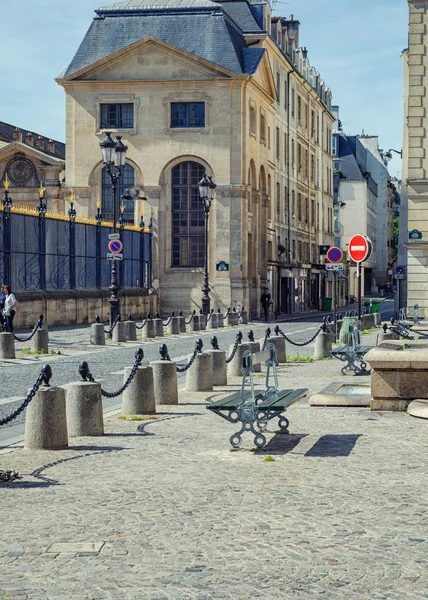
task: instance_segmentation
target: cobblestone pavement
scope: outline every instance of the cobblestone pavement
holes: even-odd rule
[[[427,544],[428,463],[426,422],[402,414],[372,413],[367,409],[310,408],[305,400],[287,410],[291,435],[277,434],[272,421],[268,442],[265,451],[253,451],[251,436],[245,437],[242,450],[230,450],[229,438],[237,427],[206,411],[205,403],[227,390],[220,387],[210,394],[180,392],[179,406],[159,407],[157,417],[140,422],[122,421],[112,414],[106,419],[106,435],[101,438],[76,438],[68,451],[26,451],[19,447],[0,454],[1,469],[18,469],[24,478],[1,486],[2,532],[0,539],[0,599],[5,600],[72,600],[146,599],[155,600],[344,599],[367,600],[428,598]],[[333,381],[359,382],[367,378],[340,377],[340,362],[330,361],[282,366],[280,376],[281,387],[308,387],[314,393]]]

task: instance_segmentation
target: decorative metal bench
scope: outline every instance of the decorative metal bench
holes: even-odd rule
[[[232,394],[207,406],[206,408],[232,423],[241,423],[241,429],[230,437],[230,443],[234,448],[238,448],[242,441],[241,433],[248,432],[254,433],[254,444],[259,448],[263,448],[268,443],[263,433],[269,421],[277,417],[279,418],[278,424],[282,433],[288,433],[289,421],[282,414],[290,405],[304,397],[309,389],[283,390],[278,390],[278,381],[276,367],[276,353],[274,344],[269,344],[265,351],[253,354],[249,351],[244,352],[242,369],[243,377],[240,391]],[[254,390],[253,366],[264,362],[267,366],[266,381],[266,389],[258,391]],[[249,381],[250,389],[246,389]]]
[[[332,357],[346,363],[341,370],[342,374],[345,375],[348,371],[352,371],[357,375],[368,373],[367,364],[364,360],[364,356],[374,347],[370,346],[364,346],[359,343],[360,337],[360,330],[351,326],[349,331],[346,345],[342,345],[335,348],[330,353]],[[359,366],[355,363],[359,362]]]

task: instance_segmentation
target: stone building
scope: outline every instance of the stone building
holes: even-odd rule
[[[209,267],[212,307],[225,307],[240,303],[258,313],[261,290],[268,285],[277,311],[292,312],[319,305],[320,297],[328,293],[318,247],[333,241],[332,138],[331,92],[308,61],[307,51],[299,46],[299,21],[271,16],[269,3],[259,1],[227,0],[218,3],[207,0],[128,0],[98,9],[92,24],[70,64],[57,79],[66,92],[67,130],[66,186],[74,189],[78,213],[91,218],[101,200],[103,215],[112,215],[111,189],[103,167],[99,145],[107,130],[122,136],[129,149],[122,187],[143,186],[147,201],[124,204],[126,218],[139,221],[141,212],[153,211],[155,251],[154,276],[163,311],[200,309],[204,248],[204,215],[197,184],[205,172],[218,184],[209,219]]]
[[[404,69],[405,127],[403,145],[403,180],[402,201],[408,212],[407,239],[402,240],[408,249],[407,294],[407,305],[412,311],[414,304],[418,304],[422,315],[428,316],[428,140],[427,136],[428,116],[428,106],[426,78],[428,63],[427,48],[428,2],[423,1],[409,0],[409,42],[408,51],[403,53]],[[416,232],[410,240],[408,232]]]
[[[65,145],[60,142],[50,139],[38,134],[24,130],[4,122],[0,122],[0,186],[4,186],[4,182],[8,179],[10,195],[15,206],[23,206],[31,208],[35,208],[39,202],[41,185],[44,190],[44,197],[50,212],[65,212],[62,197],[61,182],[65,165]]]

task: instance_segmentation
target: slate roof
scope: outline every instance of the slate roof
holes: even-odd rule
[[[238,26],[243,33],[263,33],[263,31],[260,27],[251,11],[249,4],[245,1],[239,0],[220,0],[223,9],[228,15]]]
[[[343,134],[334,134],[338,135],[339,147],[339,153],[341,170],[344,178],[351,180],[365,180],[362,174],[359,166],[357,162],[346,135],[342,133]]]
[[[261,50],[256,48],[248,48],[241,29],[226,14],[233,3],[227,2],[224,12],[220,4],[206,0],[125,0],[96,10],[96,16],[70,64],[59,77],[66,77],[128,46],[149,35],[237,74],[253,74],[261,59]],[[248,8],[238,6],[231,10],[244,27],[258,27]],[[239,1],[237,5],[246,5],[246,2]]]
[[[65,144],[61,142],[47,138],[36,133],[29,131],[26,129],[20,129],[23,135],[22,143],[39,151],[47,155],[63,160],[65,160]],[[0,140],[9,143],[15,141],[13,137],[14,132],[18,129],[16,126],[0,121]],[[27,143],[26,138],[27,133],[31,133],[34,141],[33,145]],[[41,136],[43,143],[43,149],[37,146],[36,142]],[[48,149],[48,142],[53,142],[54,151],[53,152]]]

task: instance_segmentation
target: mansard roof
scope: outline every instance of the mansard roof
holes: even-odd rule
[[[6,142],[11,143],[17,141],[29,147],[32,147],[49,156],[65,160],[65,144],[61,142],[47,138],[36,133],[32,132],[27,129],[21,129],[13,125],[0,121],[0,140]]]
[[[364,178],[351,147],[349,137],[343,133],[333,134],[338,137],[339,143],[339,148],[340,168],[345,179],[352,180],[360,180],[364,181]]]
[[[251,13],[246,1],[226,2],[223,8],[221,4],[208,0],[125,0],[96,10],[96,15],[90,27],[70,64],[59,77],[66,78],[121,50],[147,36],[152,36],[175,47],[183,50],[236,74],[252,74],[259,64],[264,51],[256,48],[248,48],[241,28],[255,30],[262,33]]]

